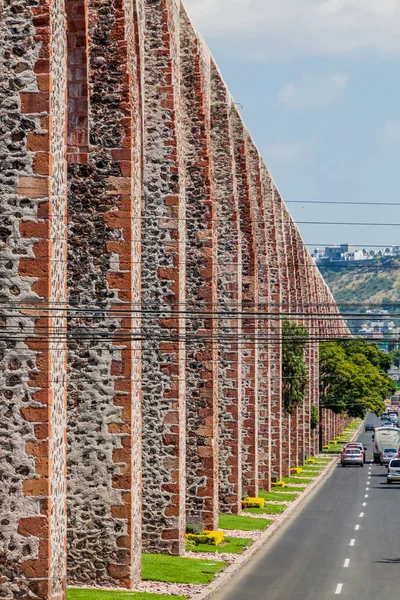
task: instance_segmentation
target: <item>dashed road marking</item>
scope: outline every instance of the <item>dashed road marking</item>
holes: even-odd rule
[[[343,564],[344,568],[345,568],[349,567],[350,561],[349,557],[348,559],[347,557],[344,562],[344,566]]]
[[[361,518],[365,517],[364,516],[364,514],[362,511],[359,516]]]
[[[358,523],[355,527],[355,531],[358,531],[360,527],[360,526]]]
[[[352,548],[355,544],[355,540],[354,538],[350,540],[350,544],[349,544]]]
[[[343,588],[343,584],[341,583],[339,583],[336,588],[335,593],[336,594],[341,594],[342,588]]]
[[[362,506],[366,507],[364,506],[367,506],[367,504],[368,503],[364,502],[363,501]]]
[[[369,495],[367,494],[366,493],[364,497],[367,498],[368,498]]]

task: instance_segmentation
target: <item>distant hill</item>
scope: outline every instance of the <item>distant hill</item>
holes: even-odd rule
[[[384,257],[370,261],[366,264],[361,261],[352,261],[335,264],[331,266],[319,266],[320,271],[330,288],[338,304],[359,303],[388,304],[400,301],[400,258]]]

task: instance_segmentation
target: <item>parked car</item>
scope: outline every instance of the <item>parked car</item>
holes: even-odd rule
[[[396,458],[392,459],[389,464],[387,474],[387,482],[388,484],[395,483],[395,482],[400,483],[400,458]]]
[[[349,465],[353,465],[363,467],[364,465],[364,458],[363,451],[358,448],[348,448],[342,453],[341,460],[342,468]]]
[[[365,427],[365,432],[370,431],[374,431],[375,429],[374,425],[370,424],[366,424]]]
[[[385,448],[381,454],[380,458],[380,462],[383,466],[385,464],[389,464],[392,459],[397,457],[398,450],[395,448]]]

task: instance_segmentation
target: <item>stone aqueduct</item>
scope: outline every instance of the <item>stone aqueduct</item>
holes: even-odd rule
[[[183,553],[186,518],[202,518],[208,528],[217,527],[217,511],[237,513],[243,493],[269,488],[271,475],[288,475],[291,466],[318,449],[318,434],[310,430],[310,406],[318,406],[318,340],[347,334],[347,328],[237,110],[211,55],[178,0],[1,0],[1,208],[0,467],[0,597],[7,599],[64,599],[67,576],[70,585],[130,587],[140,578],[140,552]],[[281,322],[285,315],[309,328],[306,356],[311,380],[306,401],[291,417],[282,412]],[[323,410],[324,434],[329,440],[344,425],[338,417]]]

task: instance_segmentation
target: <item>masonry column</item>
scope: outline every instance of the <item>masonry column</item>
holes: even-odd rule
[[[242,445],[241,432],[242,389],[241,315],[242,295],[241,265],[242,261],[239,220],[239,211],[232,136],[232,101],[216,65],[211,61],[211,114],[212,174],[218,222],[218,308],[219,322],[218,326],[219,402],[219,483],[220,511],[237,513],[241,505],[241,451]]]
[[[64,149],[66,122],[66,53],[65,20],[62,2],[45,0],[40,5],[5,3],[1,17],[2,65],[0,88],[0,120],[1,124],[0,159],[4,172],[0,185],[1,206],[0,218],[1,240],[0,244],[1,294],[4,306],[0,317],[3,327],[0,339],[0,410],[2,471],[1,475],[0,596],[4,598],[35,598],[39,600],[64,600],[66,584],[66,544],[65,427],[66,355],[65,332],[66,273],[65,255],[66,227],[66,175]]]
[[[243,495],[255,496],[258,490],[257,481],[257,422],[258,400],[258,323],[256,302],[258,298],[258,266],[256,254],[256,219],[255,196],[257,190],[252,187],[250,177],[250,157],[246,140],[247,134],[240,116],[235,107],[232,111],[232,123],[234,146],[235,168],[237,184],[241,237],[242,275],[242,307],[243,313],[241,346],[242,350],[242,469]]]
[[[303,413],[304,417],[303,426],[303,445],[304,455],[303,462],[306,455],[310,456],[311,442],[311,434],[310,421],[311,407],[313,400],[314,387],[313,382],[313,349],[312,351],[314,333],[313,326],[313,322],[311,317],[312,303],[311,287],[308,259],[308,251],[302,242],[302,251],[300,256],[301,264],[301,268],[303,272],[303,295],[304,299],[303,303],[304,311],[305,325],[308,330],[309,339],[305,351],[305,360],[308,371],[308,375],[309,379],[305,399],[303,405]]]
[[[182,152],[180,54],[179,3],[175,0],[143,0],[143,93],[144,115],[143,172],[144,182],[142,220],[142,307],[147,312],[143,317],[143,400],[142,404],[143,440],[143,546],[145,551],[181,554],[185,548],[185,462],[186,444],[185,383],[185,265],[186,261],[185,248],[186,239],[185,178]]]
[[[310,258],[310,274],[312,301],[311,312],[312,310],[312,327],[314,340],[312,344],[313,360],[313,401],[312,407],[313,414],[310,416],[315,417],[319,415],[319,342],[321,335],[321,331],[318,304],[318,284],[317,279],[319,275],[317,267]],[[311,428],[311,454],[314,455],[319,453],[319,428],[317,426]]]
[[[217,266],[216,262],[217,230],[217,207],[214,201],[210,162],[211,147],[210,132],[210,54],[204,44],[197,36],[182,6],[181,8],[181,29],[182,81],[181,92],[184,133],[184,152],[186,180],[186,309],[189,313],[186,326],[187,338],[186,383],[187,440],[186,462],[187,470],[186,512],[188,521],[202,521],[206,528],[214,530],[218,527],[218,368],[217,319],[212,316],[216,313],[217,298]]]
[[[249,184],[253,201],[256,262],[255,271],[257,275],[255,290],[254,306],[258,315],[255,345],[255,358],[257,362],[255,369],[257,392],[254,399],[254,411],[250,405],[243,423],[244,436],[248,438],[247,455],[244,447],[245,466],[243,466],[243,486],[249,495],[257,497],[260,489],[269,490],[271,477],[270,426],[269,369],[268,338],[270,331],[268,316],[269,284],[268,262],[266,236],[266,223],[260,164],[261,159],[258,150],[247,133],[246,140],[246,149],[249,167]]]
[[[141,556],[141,516],[140,489],[141,467],[140,442],[140,345],[135,339],[140,335],[138,315],[140,296],[140,231],[141,189],[140,134],[141,129],[137,43],[137,29],[134,21],[133,4],[99,0],[67,0],[69,81],[68,86],[69,239],[68,288],[70,305],[69,324],[68,465],[68,576],[70,584],[130,588],[139,579]]]
[[[282,306],[281,275],[281,263],[279,258],[278,239],[277,235],[275,187],[271,177],[266,168],[262,166],[262,175],[263,193],[265,201],[265,214],[267,225],[267,245],[270,291],[269,313],[270,317],[269,353],[270,365],[270,391],[271,413],[271,475],[275,476],[280,480],[282,476],[282,431],[281,427],[282,413],[282,374],[281,317]]]
[[[290,312],[294,314],[294,318],[298,323],[299,319],[298,310],[299,312],[299,268],[297,263],[296,244],[296,224],[288,213],[285,231],[287,238],[287,254],[289,277],[288,275],[289,287],[289,306]],[[297,468],[299,463],[298,458],[299,458],[298,427],[299,413],[300,409],[297,405],[293,411],[290,421],[290,464]]]
[[[276,215],[279,259],[281,264],[281,320],[285,319],[290,320],[290,314],[291,310],[290,301],[290,291],[291,283],[289,267],[289,258],[288,254],[291,250],[288,246],[289,241],[287,236],[288,214],[278,190],[275,187]],[[282,440],[281,454],[282,458],[282,473],[284,477],[290,476],[291,442],[291,416],[286,410],[282,399],[282,411],[281,418]],[[283,379],[283,364],[282,367],[282,390],[286,383]],[[280,342],[282,348],[284,341],[282,336]]]

